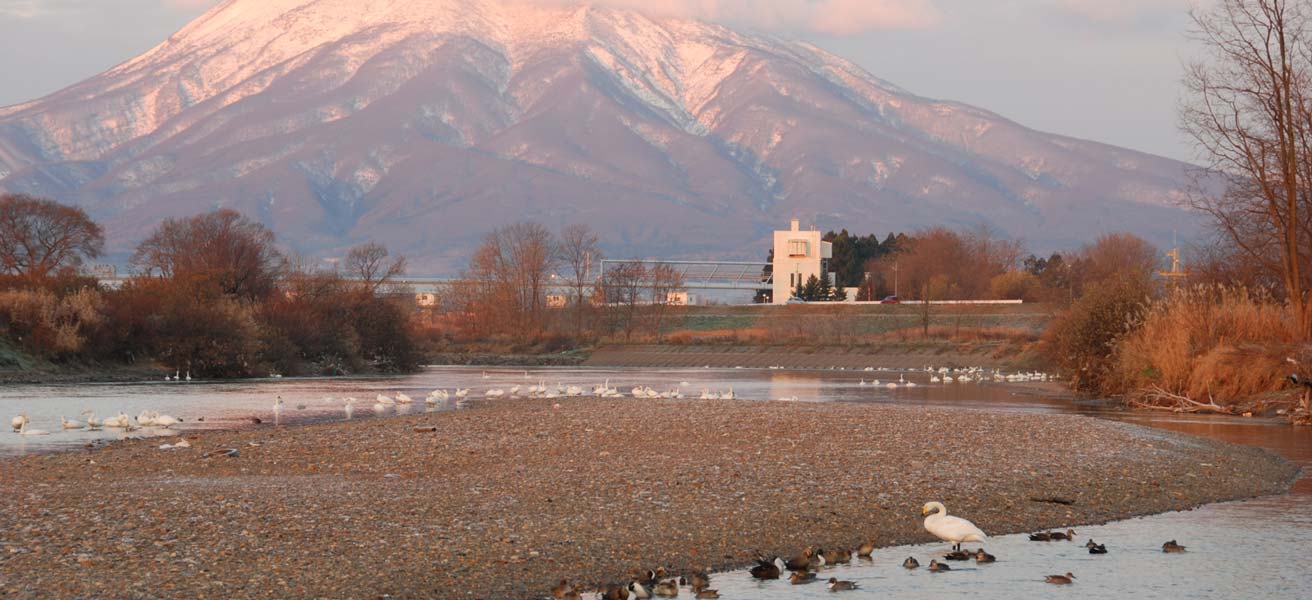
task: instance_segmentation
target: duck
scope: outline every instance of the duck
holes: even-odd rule
[[[951,561],[965,561],[971,559],[973,554],[968,551],[962,551],[958,550],[945,553],[943,559]]]
[[[950,566],[945,563],[941,563],[935,559],[931,561],[928,567],[930,572],[942,572],[951,570]]]
[[[20,435],[31,436],[36,436],[49,435],[48,431],[36,429],[28,429],[28,421],[24,421],[18,432]]]
[[[643,584],[637,581],[633,581],[628,584],[628,590],[632,596],[634,598],[638,600],[645,600],[651,598],[651,591]]]
[[[843,561],[843,550],[821,550],[819,553],[825,564],[838,564]],[[847,552],[848,558],[850,561],[850,552]]]
[[[857,590],[859,586],[854,582],[850,581],[840,580],[831,577],[828,581],[827,587],[831,592]]]
[[[1038,532],[1029,534],[1028,539],[1031,541],[1039,541],[1046,542],[1052,540],[1052,536],[1051,532]]]
[[[875,544],[872,540],[861,544],[857,550],[857,556],[860,558],[870,558],[875,548]]]
[[[789,559],[785,563],[786,569],[792,571],[804,571],[809,570],[814,559],[817,555],[816,550],[811,547],[807,547],[802,553]]]
[[[558,599],[562,599],[569,593],[574,591],[574,587],[569,584],[568,580],[562,578],[559,583],[551,588],[550,592],[552,597]]]
[[[753,578],[765,580],[779,579],[781,571],[780,567],[776,562],[780,560],[776,557],[774,561],[767,560],[763,558],[757,558],[757,564],[750,569],[749,572]]]
[[[914,557],[909,557],[903,561],[902,566],[907,569],[914,569],[919,568],[920,564]]]
[[[1053,584],[1057,584],[1061,585],[1074,583],[1073,582],[1076,578],[1072,573],[1068,572],[1063,575],[1049,575],[1045,577],[1045,582]]]
[[[717,599],[721,597],[717,590],[713,589],[705,589],[696,591],[694,598],[699,599]]]
[[[709,575],[701,571],[694,571],[680,578],[680,583],[689,587],[695,592],[705,589],[710,585]]]
[[[922,514],[927,516],[924,520],[924,529],[942,540],[954,543],[953,550],[960,550],[961,543],[971,541],[983,543],[987,540],[987,535],[970,521],[962,518],[948,515],[945,507],[942,503],[934,501],[922,505]]]
[[[1094,555],[1107,554],[1108,552],[1104,544],[1095,544],[1093,545],[1087,546],[1089,553]]]
[[[1050,541],[1073,541],[1076,533],[1073,529],[1069,529],[1065,532],[1054,532],[1050,533]]]
[[[86,427],[86,424],[82,422],[61,416],[61,428],[66,430],[71,429],[82,429]]]
[[[600,597],[606,600],[628,600],[629,596],[629,591],[627,586],[619,584],[608,584],[604,592]]]
[[[1187,548],[1185,546],[1178,544],[1176,540],[1171,540],[1162,544],[1162,551],[1165,553],[1177,553],[1184,552]]]
[[[987,553],[982,547],[975,552],[975,559],[978,564],[991,563],[996,562],[996,556]]]
[[[662,597],[677,597],[679,592],[677,580],[673,579],[665,579],[658,582],[653,586],[651,591],[654,595]]]
[[[815,582],[817,578],[816,573],[809,571],[795,571],[790,574],[789,580],[792,585],[797,585]]]

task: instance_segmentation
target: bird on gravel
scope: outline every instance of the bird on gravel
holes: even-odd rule
[[[1068,572],[1063,575],[1049,575],[1045,577],[1045,582],[1060,585],[1071,584],[1076,577],[1072,573]]]
[[[552,597],[557,599],[564,598],[566,594],[574,591],[574,587],[570,585],[566,579],[561,579],[559,583],[550,590]]]
[[[942,540],[954,543],[953,550],[960,550],[961,542],[983,542],[987,541],[987,535],[980,529],[968,520],[948,515],[945,506],[939,502],[930,502],[922,505],[922,515],[927,516],[924,520],[924,529]]]
[[[1176,540],[1170,540],[1162,545],[1162,551],[1166,553],[1179,553],[1185,551],[1186,547],[1177,543]]]
[[[932,560],[928,567],[930,572],[941,572],[950,571],[951,569],[947,564],[938,562],[936,559]]]
[[[828,581],[828,588],[831,592],[855,590],[859,587],[855,582],[849,581],[841,581],[836,578],[830,578]]]
[[[914,557],[908,557],[902,564],[903,567],[907,569],[914,569],[919,568],[920,564]]]

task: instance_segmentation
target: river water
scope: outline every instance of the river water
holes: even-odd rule
[[[1099,403],[1077,403],[1044,395],[1025,385],[986,383],[930,384],[928,373],[887,371],[655,370],[442,368],[403,378],[266,380],[219,383],[194,382],[6,386],[0,390],[0,414],[6,419],[25,411],[34,427],[52,432],[43,436],[0,435],[0,456],[79,448],[92,441],[142,435],[172,436],[175,431],[144,429],[126,433],[119,430],[61,431],[60,415],[75,418],[85,408],[100,416],[154,410],[184,419],[181,429],[252,426],[250,417],[296,423],[345,418],[343,397],[355,397],[353,419],[423,411],[456,409],[452,402],[428,406],[422,400],[433,389],[471,388],[470,397],[479,397],[487,390],[544,383],[582,386],[586,391],[606,381],[627,394],[634,385],[681,392],[687,397],[730,390],[744,400],[795,398],[799,401],[873,402],[931,406],[961,406],[1002,411],[1081,413],[1271,449],[1307,469],[1312,465],[1312,429],[1255,419],[1127,413]],[[1036,543],[1021,535],[993,537],[984,546],[999,559],[995,564],[953,563],[953,572],[907,571],[899,564],[912,555],[924,565],[947,549],[944,543],[878,549],[871,560],[822,570],[821,577],[855,581],[862,588],[842,595],[853,598],[998,598],[1095,595],[1112,598],[1312,598],[1312,569],[1305,564],[1306,540],[1312,536],[1312,479],[1304,478],[1287,494],[1087,527],[1076,526],[1079,542]],[[780,599],[832,597],[822,582],[794,587],[785,581],[756,582],[745,572],[715,574],[713,584],[725,598]],[[416,403],[374,409],[375,395],[409,394]],[[1075,573],[1076,584],[1060,587],[1043,582],[1045,574]],[[1181,554],[1162,554],[1161,543],[1176,538],[1189,549]],[[1108,555],[1089,555],[1082,543],[1090,538],[1107,545]],[[273,404],[281,396],[283,409],[275,414]],[[916,382],[891,388],[889,382]]]

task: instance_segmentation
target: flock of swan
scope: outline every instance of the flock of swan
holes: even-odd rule
[[[144,410],[135,418],[121,412],[113,416],[98,420],[94,411],[87,409],[78,413],[83,420],[72,419],[60,416],[60,429],[64,431],[114,429],[121,429],[125,431],[133,431],[145,428],[152,428],[166,430],[182,422],[181,419],[152,410]],[[29,428],[30,420],[26,413],[21,413],[11,419],[11,428],[20,435],[33,436],[49,435],[51,431]]]

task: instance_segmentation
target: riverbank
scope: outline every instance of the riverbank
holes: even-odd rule
[[[463,411],[294,427],[189,434],[190,449],[158,451],[161,440],[125,442],[100,450],[4,460],[0,476],[0,552],[1,590],[6,597],[372,597],[538,598],[559,578],[604,584],[639,566],[722,569],[745,566],[756,553],[785,554],[809,544],[853,546],[871,538],[883,546],[925,541],[918,508],[926,500],[939,500],[993,534],[1104,521],[1283,491],[1297,469],[1265,451],[1084,417],[894,407],[871,404],[565,399],[488,402]]]
[[[606,345],[595,350],[582,364],[589,367],[734,368],[831,369],[861,370],[870,367],[877,369],[921,369],[927,366],[959,368],[978,367],[987,369],[1026,370],[1037,369],[1037,358],[1014,345],[1002,343],[956,343],[945,341],[912,343],[890,343],[877,345],[825,346],[789,346],[738,344],[656,344]]]

